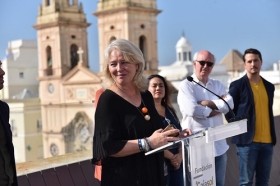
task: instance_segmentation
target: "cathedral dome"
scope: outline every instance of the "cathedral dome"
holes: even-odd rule
[[[181,47],[190,46],[191,45],[187,39],[183,36],[179,39],[179,40],[176,45],[176,47]]]

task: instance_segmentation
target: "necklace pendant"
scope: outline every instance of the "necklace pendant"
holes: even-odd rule
[[[150,119],[150,115],[145,115],[144,117],[146,121],[149,121]]]
[[[143,114],[144,114],[148,113],[148,109],[145,107],[144,106],[141,110]]]

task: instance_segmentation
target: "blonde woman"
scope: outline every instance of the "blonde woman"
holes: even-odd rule
[[[105,51],[105,59],[107,63],[105,71],[105,76],[109,85],[101,95],[98,102],[95,115],[95,132],[93,142],[93,164],[102,159],[102,171],[101,186],[161,186],[165,185],[163,165],[164,160],[162,152],[157,153],[145,156],[145,152],[156,148],[166,144],[170,141],[178,140],[180,138],[169,136],[172,134],[179,133],[178,129],[162,132],[163,125],[161,120],[154,105],[153,98],[149,91],[144,91],[146,88],[146,83],[142,76],[144,68],[144,59],[141,50],[129,41],[122,39],[117,39],[110,44]]]

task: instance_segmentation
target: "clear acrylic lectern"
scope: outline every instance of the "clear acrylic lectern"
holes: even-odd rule
[[[184,186],[187,186],[187,178],[190,174],[190,182],[191,186],[202,185],[211,185],[216,186],[215,173],[215,167],[214,144],[215,141],[223,139],[247,132],[247,119],[243,119],[238,121],[237,121],[212,128],[208,128],[200,131],[195,132],[191,135],[183,138],[177,141],[171,142],[165,145],[144,154],[147,155],[156,153],[161,151],[178,147],[180,145],[182,146],[183,170]]]

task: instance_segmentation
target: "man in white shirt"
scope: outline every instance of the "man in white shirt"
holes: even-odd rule
[[[182,125],[182,129],[190,129],[194,132],[200,130],[204,128],[213,127],[223,124],[223,115],[221,114],[226,114],[229,110],[227,104],[216,96],[195,83],[185,79],[180,83],[178,95],[177,99],[183,118],[181,125]],[[215,62],[215,56],[205,49],[196,53],[193,60],[194,73],[192,76],[193,80],[220,96],[226,101],[231,108],[233,108],[233,100],[231,96],[227,93],[223,85],[220,81],[209,78],[209,76],[214,66]],[[216,181],[216,186],[224,186],[225,178],[226,167],[227,157],[226,152],[229,147],[224,139],[215,142],[215,159]]]

